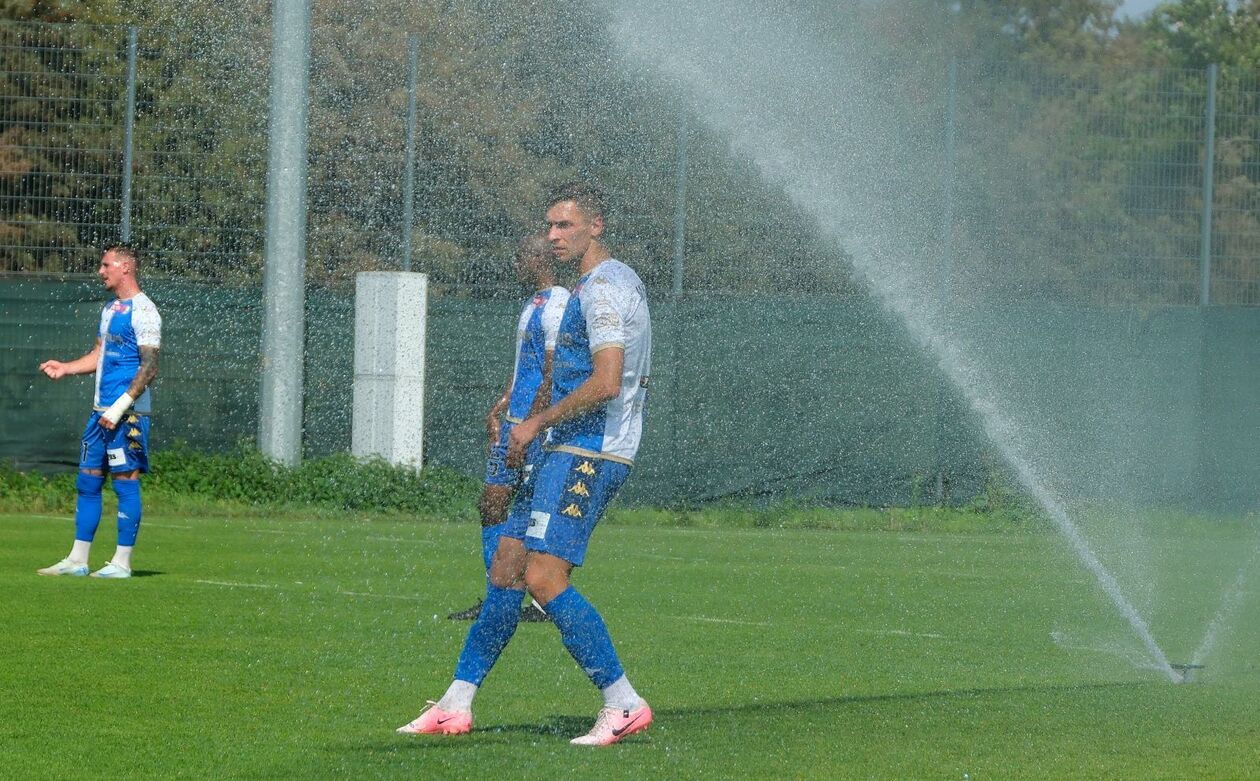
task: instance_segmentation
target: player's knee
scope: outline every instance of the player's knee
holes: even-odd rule
[[[493,558],[489,574],[489,580],[496,588],[519,588],[524,581],[525,567],[525,554],[523,546],[520,541],[510,538],[501,538],[500,545]]]
[[[556,597],[568,587],[567,573],[550,567],[537,566],[531,563],[526,569],[524,576],[526,588],[533,597],[544,605]]]
[[[85,496],[93,497],[101,495],[105,479],[100,470],[81,470],[76,477],[76,489],[79,494]]]

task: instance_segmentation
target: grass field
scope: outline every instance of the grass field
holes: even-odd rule
[[[1130,662],[1141,646],[1058,539],[1046,531],[955,533],[740,528],[726,531],[620,523],[599,529],[588,565],[574,580],[606,617],[632,680],[654,706],[658,721],[649,732],[606,750],[576,749],[566,739],[586,730],[599,701],[549,625],[523,625],[478,697],[474,735],[457,738],[405,737],[392,733],[444,690],[467,626],[443,617],[473,601],[481,589],[474,525],[326,514],[314,519],[151,514],[145,518],[132,581],[36,577],[33,570],[63,556],[73,533],[68,517],[0,514],[0,778],[633,778],[1231,779],[1260,777],[1260,603],[1251,584],[1200,683],[1178,685]],[[1176,660],[1194,650],[1234,569],[1220,566],[1200,592],[1157,602],[1151,626]],[[1183,555],[1237,558],[1241,542],[1223,534]],[[108,521],[99,536],[92,564],[99,567],[113,549]],[[1177,572],[1204,564],[1177,561],[1167,562]]]

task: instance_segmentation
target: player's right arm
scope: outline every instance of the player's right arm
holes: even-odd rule
[[[486,431],[490,448],[498,442],[501,418],[508,410],[514,382],[514,377],[508,381],[506,389],[490,409],[486,419]]]
[[[68,362],[63,362],[55,360],[48,360],[41,364],[39,370],[51,379],[56,380],[66,376],[94,373],[98,366],[102,342],[98,337],[92,350],[79,358]]]

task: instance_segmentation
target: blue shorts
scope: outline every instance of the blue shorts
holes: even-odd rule
[[[631,468],[627,464],[560,451],[550,451],[541,465],[533,470],[519,494],[529,493],[531,500],[527,517],[515,501],[505,534],[524,539],[526,550],[544,552],[561,558],[576,566],[582,566],[590,537],[608,504],[628,477]],[[524,526],[523,535],[515,533],[518,526]]]
[[[504,421],[501,425],[498,440],[491,448],[486,461],[485,484],[491,485],[517,486],[522,480],[522,470],[508,468],[506,464],[508,437],[515,423]],[[541,461],[543,454],[540,436],[531,443],[525,452],[525,465],[536,464]]]
[[[149,470],[148,455],[148,437],[150,426],[149,415],[139,415],[133,412],[126,412],[113,430],[108,430],[99,424],[102,412],[93,412],[83,432],[79,465],[79,469],[99,469],[106,473],[125,473],[138,470],[146,474]]]

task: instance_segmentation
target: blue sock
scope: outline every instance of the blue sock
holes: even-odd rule
[[[99,524],[102,511],[102,490],[105,480],[104,476],[92,475],[80,472],[76,480],[77,497],[75,518],[76,540],[92,542]]]
[[[498,548],[499,540],[506,527],[506,521],[490,526],[482,526],[481,532],[482,536],[482,546],[483,558],[487,572],[491,567],[493,557]]]
[[[117,544],[123,546],[134,546],[137,538],[142,512],[140,481],[136,479],[121,479],[114,477],[112,481],[113,487],[118,499],[118,539]]]
[[[515,633],[519,619],[524,590],[504,589],[487,583],[487,593],[478,618],[469,631],[455,670],[454,678],[480,686],[503,650]]]
[[[619,679],[624,673],[613,645],[611,637],[602,618],[594,607],[578,592],[571,585],[543,607],[560,631],[563,643],[573,657],[595,685],[602,690]]]

